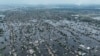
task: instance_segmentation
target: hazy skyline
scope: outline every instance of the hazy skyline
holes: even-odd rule
[[[82,5],[89,4],[100,4],[100,0],[0,0],[0,4],[30,4],[34,5],[43,4],[45,5],[46,3],[46,5],[51,4],[74,4],[79,5],[84,4]]]

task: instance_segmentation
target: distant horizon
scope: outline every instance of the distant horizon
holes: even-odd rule
[[[94,6],[98,5],[99,7],[100,4],[80,4],[82,5],[74,4],[0,4],[1,5],[6,5],[4,6],[8,5],[6,6],[12,6],[17,5],[15,6],[20,5],[25,5],[38,6],[57,6],[55,5],[59,6],[57,5],[63,5],[61,6],[66,5],[67,7],[67,5],[80,6]]]
[[[91,0],[93,1],[89,0],[0,0],[0,5],[10,5],[15,4],[19,5],[23,4],[28,5],[55,5],[64,4],[68,4],[81,5],[100,5],[100,0]]]

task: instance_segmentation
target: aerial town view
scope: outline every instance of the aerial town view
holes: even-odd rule
[[[77,4],[78,5],[72,4],[73,5],[65,3],[67,4],[53,5],[32,5],[19,4],[18,6],[17,1],[13,0],[16,2],[16,4],[11,5],[10,3],[12,2],[5,2],[6,0],[0,0],[0,3],[5,3],[0,5],[0,56],[100,56],[100,5],[81,5]],[[95,0],[98,1],[97,4],[100,3],[100,1],[99,0]],[[36,0],[31,0],[31,2],[35,1]],[[72,2],[74,0],[72,0],[68,2]],[[94,4],[93,2],[89,2],[89,3],[93,3]],[[45,1],[47,0],[42,0]],[[82,3],[84,4],[84,2]],[[50,4],[52,4],[51,2]],[[7,5],[4,5],[5,4]]]

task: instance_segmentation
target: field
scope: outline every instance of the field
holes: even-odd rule
[[[2,19],[0,19],[0,56],[99,56],[100,54],[100,18],[96,19],[93,17],[100,17],[100,10],[98,9],[77,9],[59,8],[39,8],[33,7],[29,6],[31,7],[19,7],[7,10],[1,10],[0,13],[0,17],[4,16],[4,18]]]

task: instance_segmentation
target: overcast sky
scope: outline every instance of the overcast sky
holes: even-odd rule
[[[0,0],[0,4],[34,4],[32,5],[37,4],[75,4],[79,5],[84,4],[100,4],[100,0]]]

